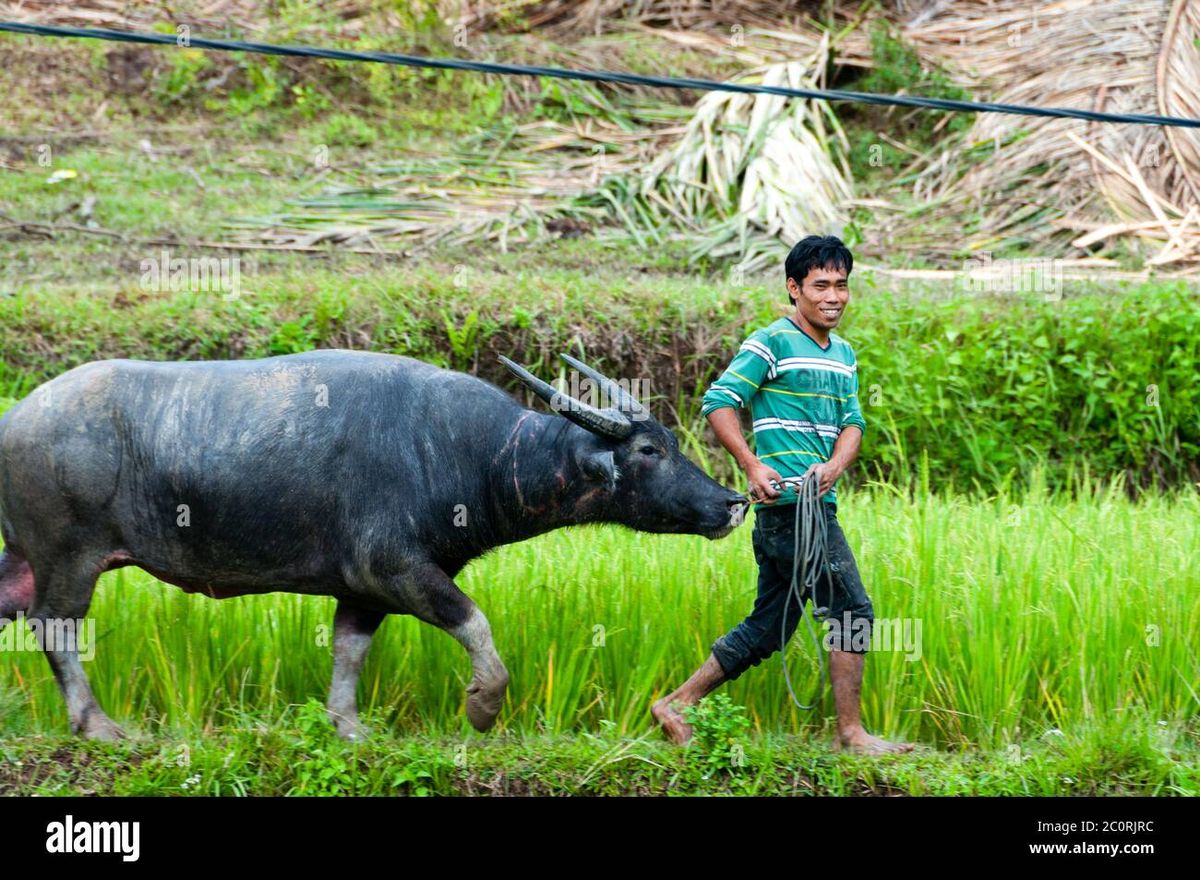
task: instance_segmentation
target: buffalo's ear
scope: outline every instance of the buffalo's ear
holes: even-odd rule
[[[579,459],[579,465],[585,477],[588,481],[605,484],[609,489],[615,488],[616,474],[613,452],[609,450],[584,453]]]

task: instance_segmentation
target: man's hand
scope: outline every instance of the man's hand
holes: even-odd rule
[[[819,497],[823,497],[831,490],[844,470],[832,460],[827,462],[816,463],[810,466],[804,475],[805,479],[813,477],[819,480]]]
[[[754,501],[769,504],[775,503],[781,493],[773,489],[770,485],[770,481],[782,482],[782,476],[774,469],[755,459],[746,467],[750,496]]]
[[[861,429],[853,425],[844,428],[840,433],[829,461],[811,465],[804,476],[817,475],[819,479],[819,490],[821,498],[831,490],[837,480],[853,462],[857,456],[863,436]]]

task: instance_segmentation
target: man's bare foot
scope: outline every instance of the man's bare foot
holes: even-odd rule
[[[855,730],[840,734],[835,741],[835,750],[839,750],[868,755],[900,753],[906,753],[914,750],[914,744],[905,742],[892,742],[869,734],[860,727]]]
[[[685,720],[682,714],[670,704],[671,696],[662,698],[653,704],[651,711],[654,718],[661,726],[667,737],[677,745],[686,745],[692,736],[692,728]]]
[[[701,667],[679,688],[655,702],[651,708],[652,715],[662,728],[669,740],[678,745],[686,745],[692,738],[693,730],[677,707],[682,708],[695,704],[726,680],[724,672],[715,656],[711,652]]]

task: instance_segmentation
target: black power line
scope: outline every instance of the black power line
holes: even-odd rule
[[[175,45],[222,51],[379,63],[416,67],[461,70],[508,75],[522,75],[669,88],[754,94],[761,93],[818,100],[841,101],[975,113],[990,112],[1043,117],[1074,118],[1098,122],[1142,124],[1200,128],[1200,119],[1155,115],[1106,113],[1074,108],[1028,106],[988,102],[975,102],[916,96],[887,95],[842,90],[794,88],[730,83],[699,79],[649,76],[610,71],[589,71],[372,52],[356,52],[334,49],[199,38],[95,28],[79,28],[0,22],[0,31],[43,36],[84,38],[158,45]]]

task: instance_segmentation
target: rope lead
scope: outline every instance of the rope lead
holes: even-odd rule
[[[797,707],[807,711],[815,708],[825,690],[828,678],[820,644],[809,617],[804,615],[805,593],[810,596],[813,604],[812,617],[823,621],[829,616],[832,599],[832,578],[828,561],[828,529],[821,503],[818,479],[786,478],[781,483],[772,480],[771,487],[778,491],[789,485],[796,488],[798,496],[795,515],[792,580],[786,596],[781,622],[780,652],[786,685],[791,699]],[[786,658],[787,638],[787,613],[794,595],[816,651],[819,667],[818,691],[811,705],[802,704],[796,696],[791,680]],[[816,591],[817,583],[823,576],[828,583],[827,604],[819,605]]]

